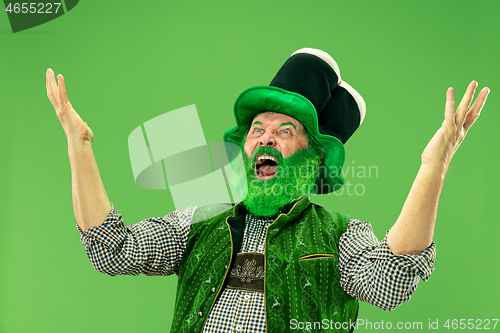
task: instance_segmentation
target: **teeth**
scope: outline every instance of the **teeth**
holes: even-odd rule
[[[258,157],[257,160],[260,161],[264,159],[272,160],[273,161],[277,163],[277,159],[275,157],[268,155],[262,155]]]

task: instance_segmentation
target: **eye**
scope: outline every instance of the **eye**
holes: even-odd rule
[[[263,135],[264,131],[264,129],[257,128],[253,130],[252,134],[254,137],[258,137],[262,135]]]
[[[292,131],[289,129],[284,129],[279,132],[282,137],[291,137],[292,135]]]

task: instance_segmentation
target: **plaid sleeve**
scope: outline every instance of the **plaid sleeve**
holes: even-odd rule
[[[387,311],[391,311],[404,302],[408,301],[418,286],[419,278],[426,282],[434,269],[433,263],[435,259],[436,247],[434,243],[419,255],[394,255],[387,244],[387,233],[383,240],[379,243],[369,222],[351,219],[346,231],[341,237],[339,241],[340,258],[339,265],[342,286],[346,293],[359,300],[368,302]]]
[[[98,271],[112,276],[121,275],[137,275],[141,273],[148,275],[168,275],[178,272],[179,267],[188,238],[192,216],[196,208],[195,206],[188,207],[185,211],[177,210],[163,217],[148,218],[136,224],[125,226],[121,216],[112,205],[112,210],[102,225],[89,229],[84,232],[77,226],[80,233],[80,238],[88,257],[94,268]]]

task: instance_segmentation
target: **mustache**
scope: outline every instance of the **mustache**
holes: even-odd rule
[[[283,160],[283,156],[279,151],[279,150],[273,147],[270,147],[261,146],[257,147],[252,155],[251,161],[255,161],[256,157],[263,154],[270,155],[276,157],[278,160],[278,165],[279,163],[280,165]]]

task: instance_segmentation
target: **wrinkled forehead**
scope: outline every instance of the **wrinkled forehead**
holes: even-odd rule
[[[269,112],[265,111],[256,115],[252,121],[251,126],[252,126],[257,122],[265,125],[266,123],[275,122],[281,124],[279,125],[289,123],[294,126],[297,131],[301,131],[305,129],[301,122],[294,118],[285,114],[274,112]]]

